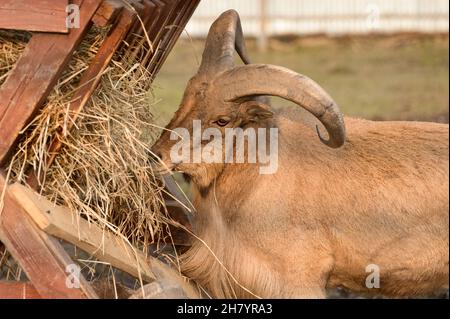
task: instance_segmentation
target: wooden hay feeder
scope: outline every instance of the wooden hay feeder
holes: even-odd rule
[[[88,102],[114,53],[121,49],[124,39],[129,44],[145,36],[154,47],[142,60],[152,77],[156,75],[198,4],[199,0],[74,0],[69,3],[79,8],[79,27],[68,28],[66,22],[68,0],[24,0],[17,2],[10,1],[0,5],[0,29],[9,29],[33,31],[32,36],[16,65],[0,88],[0,192],[3,205],[0,209],[0,245],[4,245],[25,272],[30,282],[0,281],[0,298],[99,298],[90,283],[81,276],[78,287],[67,285],[68,268],[73,262],[55,237],[63,239],[101,260],[145,282],[155,282],[159,279],[169,280],[183,287],[179,297],[198,297],[194,289],[185,283],[177,272],[154,258],[148,257],[126,244],[116,235],[107,233],[83,220],[78,225],[74,225],[69,208],[54,205],[37,194],[39,177],[32,175],[28,180],[28,184],[33,186],[35,191],[20,184],[7,185],[6,167],[21,132],[37,113],[91,25],[104,26],[110,25],[110,29],[89,67],[82,74],[79,89],[75,92],[76,100],[70,106],[74,113],[81,112],[84,107],[89,107]],[[47,158],[46,165],[50,165],[61,147],[56,138],[51,146],[52,158]]]

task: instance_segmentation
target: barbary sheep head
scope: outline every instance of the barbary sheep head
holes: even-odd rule
[[[194,141],[195,125],[200,124],[202,135],[209,129],[215,129],[221,132],[231,128],[266,127],[271,125],[273,115],[267,96],[277,96],[292,101],[313,114],[326,128],[329,138],[325,139],[319,135],[320,140],[326,145],[333,148],[341,147],[345,140],[345,128],[343,118],[336,103],[317,83],[305,76],[282,67],[264,64],[251,64],[246,51],[239,17],[236,11],[230,10],[223,13],[213,24],[208,33],[200,67],[196,75],[191,78],[187,85],[180,107],[152,149],[153,155],[157,157],[166,170],[176,170],[184,172],[202,187],[206,187],[217,174],[223,169],[223,165],[219,165],[181,156],[174,160],[172,151],[177,142],[173,135],[181,135],[190,154],[195,154],[197,148],[201,147],[204,141]],[[245,65],[236,66],[234,60],[235,49]]]

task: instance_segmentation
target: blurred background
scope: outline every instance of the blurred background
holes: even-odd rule
[[[178,107],[188,79],[195,74],[199,65],[206,35],[211,24],[223,11],[233,8],[239,12],[250,55],[254,63],[269,63],[283,66],[311,77],[329,92],[339,105],[342,111],[346,115],[378,120],[412,120],[435,121],[448,123],[449,115],[449,4],[447,0],[247,0],[202,0],[181,38],[168,58],[154,84],[154,100],[158,125],[165,125]],[[290,105],[278,100],[274,104]]]

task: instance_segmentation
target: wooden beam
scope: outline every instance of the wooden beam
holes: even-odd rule
[[[19,203],[38,226],[47,233],[67,241],[78,247],[102,261],[106,262],[119,269],[137,278],[141,277],[144,281],[153,282],[154,280],[171,283],[182,289],[188,298],[200,298],[199,290],[182,277],[176,270],[171,268],[154,257],[146,256],[140,251],[135,249],[131,246],[122,238],[108,231],[104,231],[97,226],[89,223],[66,207],[55,205],[29,188],[19,184],[12,184],[9,188],[15,199]]]
[[[113,22],[118,15],[120,11],[123,7],[123,2],[119,0],[104,0],[96,12],[92,19],[92,21],[95,25],[100,26],[105,26]]]
[[[133,47],[133,43],[139,41],[139,37],[136,35],[144,36],[144,32],[143,27],[145,28],[152,16],[156,7],[155,3],[154,5],[150,0],[143,0],[142,7],[143,7],[138,14],[139,16],[141,21],[138,20],[133,26],[129,34],[126,41],[130,43],[130,47]]]
[[[267,30],[268,22],[268,5],[267,0],[260,0],[259,3],[259,33],[257,37],[258,48],[260,52],[266,52],[268,48],[268,34]]]
[[[49,234],[65,240],[75,245],[88,253],[137,278],[141,276],[143,280],[149,282],[156,278],[146,261],[146,257],[139,251],[130,246],[124,239],[108,231],[105,231],[96,225],[88,223],[88,221],[71,212],[69,208],[55,205],[29,188],[19,184],[14,184],[9,187],[10,192],[40,229]]]
[[[23,0],[19,1],[0,1],[0,29],[11,29],[44,32],[50,32],[67,33],[68,29],[66,25],[66,16],[67,18],[66,8],[68,4],[68,0],[42,0],[38,1],[34,0]]]
[[[125,42],[129,43],[129,48],[126,53],[124,60],[130,63],[135,63],[136,60],[141,60],[145,58],[145,55],[151,55],[151,48],[148,42],[146,33],[150,26],[158,16],[159,8],[152,1],[148,0],[143,0],[143,4],[144,8],[139,15],[142,21],[137,21],[128,35]]]
[[[181,286],[176,284],[165,281],[155,281],[143,287],[143,291],[140,289],[129,297],[129,299],[187,299],[188,297]]]
[[[171,12],[175,9],[174,0],[152,0],[161,10],[158,16],[148,31],[149,37],[153,44],[154,50],[157,45],[163,33],[166,32],[165,28],[167,25],[167,21],[169,21]],[[145,64],[145,60],[143,63]]]
[[[10,152],[21,131],[45,101],[48,94],[58,79],[63,69],[71,57],[73,51],[81,40],[89,25],[90,20],[100,4],[102,0],[74,0],[74,4],[80,4],[80,28],[71,29],[69,34],[47,34],[41,33],[33,35],[9,76],[0,88],[0,167],[5,163]]]
[[[37,227],[35,223],[31,220],[24,208],[18,203],[10,188],[7,184],[3,174],[0,174],[0,195],[6,187],[2,210],[0,214],[0,239],[17,262],[18,262],[37,291],[44,298],[69,298],[73,299],[86,298],[97,298],[96,294],[80,273],[79,278],[79,286],[72,287],[66,283],[69,273],[66,273],[67,266],[73,263],[58,241],[56,241]]]
[[[179,4],[173,16],[166,27],[165,33],[161,41],[158,45],[157,49],[153,56],[148,69],[153,78],[154,78],[159,71],[165,60],[183,31],[187,23],[198,5],[200,0],[190,0],[183,3]]]
[[[79,114],[88,102],[100,81],[102,74],[109,64],[114,54],[119,47],[128,32],[136,17],[135,13],[127,9],[123,8],[120,13],[115,24],[106,39],[104,40],[89,67],[83,74],[77,89],[72,98],[69,107],[69,120],[66,128],[69,132],[75,122]],[[55,137],[52,143],[49,147],[49,154],[45,162],[47,166],[50,166],[56,156],[59,152],[62,146],[62,140],[67,133],[60,131],[56,139]],[[39,176],[35,176],[34,172],[29,174],[29,177],[27,181],[30,186],[36,189],[39,184]]]
[[[0,300],[5,299],[40,299],[42,298],[31,283],[29,282],[5,281],[0,281]]]
[[[190,281],[189,281],[184,277],[177,271],[175,269],[171,268],[162,262],[157,259],[153,258],[149,258],[148,262],[154,273],[159,283],[164,282],[172,284],[182,289],[183,293],[183,298],[196,299],[201,298],[201,293],[197,287]]]

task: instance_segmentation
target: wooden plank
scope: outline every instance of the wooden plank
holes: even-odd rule
[[[170,282],[164,281],[155,281],[143,287],[143,291],[140,289],[129,297],[129,299],[186,299],[188,298],[181,286]]]
[[[257,37],[258,50],[261,52],[266,52],[268,48],[268,31],[267,33],[268,25],[268,5],[267,0],[260,0],[259,9],[259,34]]]
[[[156,7],[150,0],[143,0],[142,5],[142,9],[138,13],[140,20],[141,21],[137,20],[136,22],[133,26],[128,36],[127,40],[130,44],[131,48],[133,46],[133,42],[137,41],[139,37],[136,36],[139,35],[144,36],[144,32],[143,28],[148,22],[151,17],[153,12]]]
[[[0,1],[0,28],[5,29],[11,29],[44,32],[52,32],[67,33],[68,29],[66,25],[66,16],[67,18],[66,8],[68,4],[68,0],[42,0],[38,1],[34,0],[7,1]]]
[[[127,61],[131,65],[137,61],[143,59],[145,55],[150,55],[153,48],[149,44],[147,38],[148,34],[145,34],[154,20],[157,15],[158,9],[156,5],[149,0],[144,0],[143,3],[144,8],[143,12],[139,16],[143,22],[137,20],[137,23],[133,26],[132,30],[127,37],[126,42],[130,44],[123,61]]]
[[[0,195],[6,186],[3,207],[0,216],[0,239],[14,258],[25,272],[28,278],[36,289],[40,296],[44,298],[73,298],[77,299],[89,297],[90,298],[97,298],[96,294],[80,273],[79,278],[79,286],[70,287],[66,283],[69,274],[65,272],[68,266],[73,263],[70,258],[58,242],[56,242],[36,226],[22,206],[16,200],[11,191],[10,186],[7,186],[3,174],[0,174]]]
[[[4,281],[0,281],[0,300],[3,299],[40,299],[42,298],[31,283],[29,282]]]
[[[170,40],[162,55],[153,71],[153,74],[157,74],[165,61],[168,55],[173,48],[176,42],[184,30],[188,22],[192,16],[200,1],[201,0],[190,0],[188,7],[182,11],[181,18],[176,22],[176,26],[174,29],[174,33],[171,35]]]
[[[173,1],[169,0],[159,0],[158,2],[163,5],[161,11],[158,16],[156,21],[152,24],[149,30],[149,35],[152,42],[153,47],[153,51],[151,55],[145,56],[142,62],[145,66],[151,65],[155,58],[158,53],[158,49],[162,44],[161,38],[165,35],[168,30],[167,27],[171,22],[172,14],[176,9],[176,5]],[[147,69],[150,70],[150,68]]]
[[[30,189],[20,184],[12,184],[9,188],[15,199],[25,210],[39,228],[49,234],[65,240],[77,246],[92,255],[137,278],[142,275],[142,279],[148,282],[154,280],[155,276],[149,266],[144,255],[139,251],[130,246],[124,239],[108,231],[104,231],[99,227],[75,215],[66,207],[56,206]]]
[[[148,70],[152,75],[153,79],[159,71],[165,60],[183,31],[186,25],[199,3],[199,0],[191,0],[182,3],[183,7],[178,7],[173,17],[166,28],[165,33],[155,53],[150,62]]]
[[[146,257],[143,253],[133,248],[120,237],[110,232],[101,230],[98,226],[88,223],[84,218],[77,219],[74,215],[67,207],[57,206],[45,199],[29,188],[19,184],[14,184],[9,186],[9,191],[20,205],[37,225],[41,229],[47,233],[70,242],[90,254],[105,262],[109,263],[113,266],[138,278],[140,273],[142,279],[148,282],[159,281],[169,282],[182,288],[185,295],[189,298],[200,298],[199,290],[182,277],[176,270],[171,268],[157,259],[150,256]]]
[[[123,2],[119,0],[104,0],[92,18],[93,23],[98,26],[105,26],[113,22],[118,15],[120,11],[123,7]]]
[[[90,20],[102,0],[74,0],[74,4],[80,4],[80,28],[71,29],[70,34],[48,34],[40,33],[33,36],[7,79],[0,88],[0,167],[5,163],[10,152],[21,131],[44,102],[48,94],[58,79],[63,69],[71,57],[73,51],[81,40],[88,27]]]
[[[161,283],[168,283],[182,289],[184,298],[195,299],[201,298],[201,293],[198,288],[194,286],[192,282],[189,281],[178,272],[174,269],[168,266],[159,260],[154,258],[149,258],[148,262],[150,266],[157,278],[156,282]]]
[[[55,205],[29,188],[19,184],[14,184],[9,186],[10,193],[13,194],[14,198],[24,209],[39,228],[52,235],[65,240],[73,244],[102,261],[106,262],[119,269],[137,278],[141,277],[144,281],[151,282],[155,280],[169,282],[181,287],[188,298],[199,298],[199,294],[198,289],[188,282],[175,270],[166,265],[157,259],[150,256],[146,257],[141,251],[135,249],[131,246],[122,238],[108,231],[104,231],[94,224],[89,224],[85,219],[79,218],[71,212],[69,208]]]
[[[67,123],[66,130],[69,131],[72,127],[81,111],[88,102],[99,82],[104,71],[109,64],[115,52],[122,42],[136,18],[136,13],[124,8],[121,12],[115,24],[111,30],[109,35],[103,42],[88,69],[84,72],[77,90],[72,98],[69,108],[69,113],[70,119]],[[62,140],[67,133],[60,131],[49,147],[49,154],[45,163],[49,167],[62,147]],[[36,189],[39,184],[40,177],[31,172],[27,181],[30,186]]]
[[[152,0],[161,10],[159,14],[149,30],[148,31],[149,37],[152,42],[154,47],[156,46],[159,40],[166,25],[166,21],[168,21],[171,11],[175,9],[171,0]]]
[[[144,25],[145,28],[147,26],[151,23],[151,19],[153,19],[156,7],[156,5],[149,0],[143,0],[144,9],[141,16],[142,21]],[[143,35],[143,31],[142,26],[141,24],[138,29],[134,31],[138,34],[139,34]]]

